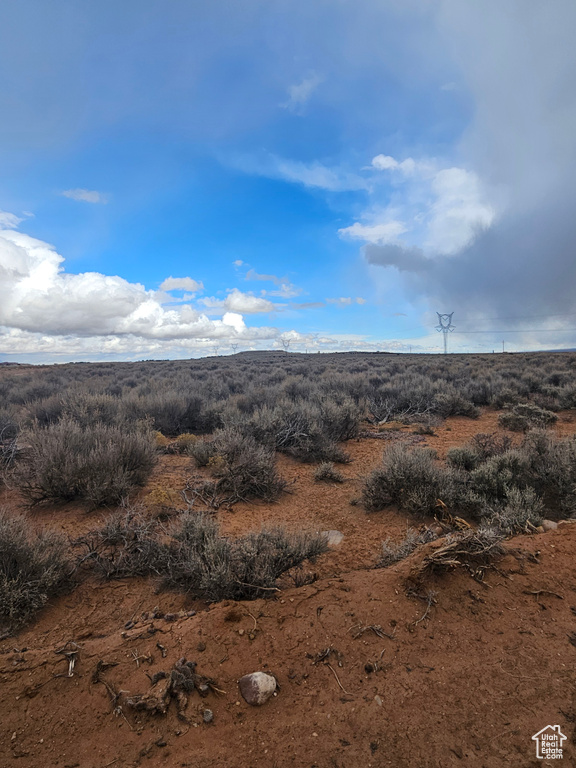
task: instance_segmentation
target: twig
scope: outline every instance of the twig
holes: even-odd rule
[[[354,695],[350,693],[345,690],[340,681],[337,674],[330,664],[326,662],[326,666],[330,669],[334,676],[339,686],[344,693],[349,696],[353,696]]]
[[[564,599],[562,595],[545,589],[539,590],[524,590],[524,594],[534,595],[536,597],[542,594],[547,594],[558,598],[559,599]]]
[[[360,624],[349,628],[348,632],[353,630],[357,630],[355,634],[353,635],[354,639],[357,639],[367,631],[371,630],[380,638],[386,637],[390,639],[395,639],[395,634],[390,634],[385,632],[380,625],[370,625],[364,626]]]
[[[436,603],[435,596],[434,592],[430,591],[426,597],[427,602],[427,606],[425,611],[421,618],[414,622],[413,621],[413,626],[417,626],[421,622],[426,619],[430,611],[431,606]]]
[[[249,587],[255,589],[266,591],[271,591],[280,592],[282,591],[278,588],[274,587],[267,587],[256,585],[245,583],[238,581],[234,582],[241,586]]]
[[[247,615],[251,617],[254,622],[253,632],[254,630],[255,632],[258,628],[257,621],[253,614],[249,612],[247,612]]]

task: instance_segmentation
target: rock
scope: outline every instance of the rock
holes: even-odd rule
[[[542,529],[543,527],[544,531],[549,531],[557,529],[558,525],[556,522],[549,520],[543,520],[542,525]]]
[[[339,531],[335,530],[329,530],[327,531],[323,531],[323,535],[326,537],[327,545],[331,548],[339,546],[345,536]]]
[[[214,717],[213,711],[209,709],[204,709],[206,710],[203,710],[202,716],[204,723],[210,723],[213,721]]]
[[[542,525],[536,527],[536,531],[539,533],[543,533],[544,531],[544,529]]]
[[[275,692],[277,685],[276,679],[271,675],[260,671],[243,676],[239,681],[240,692],[247,703],[254,706],[259,706],[265,703]]]

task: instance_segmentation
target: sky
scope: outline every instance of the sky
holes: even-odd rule
[[[437,313],[454,313],[448,348],[455,353],[576,347],[576,45],[576,5],[570,0],[246,0],[99,0],[21,0],[0,6],[0,360],[30,362],[188,358],[253,349],[286,349],[302,352],[362,350],[441,352]]]

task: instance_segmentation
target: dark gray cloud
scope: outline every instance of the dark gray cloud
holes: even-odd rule
[[[376,245],[378,244],[368,244],[363,248],[364,256],[369,264],[384,266],[391,266],[396,268],[402,272],[409,272],[420,273],[428,271],[433,266],[433,262],[425,256],[423,250],[416,247],[406,247],[396,244]]]
[[[528,4],[520,0],[485,0],[481,3],[462,3],[458,0],[443,0],[437,20],[475,102],[475,115],[460,144],[460,162],[474,169],[488,187],[497,212],[493,226],[479,233],[473,243],[452,257],[426,259],[420,251],[394,246],[365,246],[365,256],[368,263],[394,267],[404,274],[405,283],[412,298],[427,298],[432,309],[445,306],[456,311],[462,321],[467,317],[499,317],[507,327],[545,327],[547,315],[551,324],[562,322],[574,328],[574,317],[563,321],[551,318],[576,311],[576,140],[576,47],[572,38],[576,23],[576,5],[570,0]],[[523,319],[503,321],[517,316]]]

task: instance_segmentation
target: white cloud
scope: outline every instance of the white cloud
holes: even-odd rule
[[[398,170],[408,175],[414,173],[418,166],[416,162],[412,158],[408,158],[400,162],[392,157],[381,154],[374,157],[371,164],[377,170]]]
[[[231,341],[236,340],[262,343],[276,339],[280,331],[269,327],[247,327],[242,314],[274,310],[272,302],[233,290],[219,306],[222,311],[222,318],[209,318],[206,311],[187,303],[176,307],[163,305],[166,295],[116,276],[92,272],[73,274],[64,271],[64,258],[49,244],[12,229],[0,231],[0,333],[3,351],[7,354],[35,353],[56,356],[61,354],[75,360],[97,355],[144,356],[165,355],[170,350],[177,355],[186,350],[200,350],[211,340]],[[162,285],[171,289],[197,287],[201,285],[190,278],[168,278]],[[13,225],[18,217],[3,216],[2,222]]]
[[[390,172],[384,191],[377,186],[372,193],[371,207],[361,216],[361,220],[339,230],[340,236],[359,240],[375,245],[400,245],[409,249],[422,248],[426,255],[456,255],[471,244],[479,233],[492,225],[496,216],[496,209],[488,200],[487,191],[478,175],[469,170],[457,167],[442,167],[434,160],[408,158],[400,162],[393,157],[381,154],[373,158],[372,167],[377,170]],[[379,208],[379,198],[386,196],[387,203]]]
[[[13,229],[17,228],[19,224],[23,221],[23,219],[11,213],[0,210],[0,230],[5,229]]]
[[[366,299],[359,297],[354,298],[350,297],[339,297],[337,298],[326,298],[326,303],[335,305],[341,307],[350,306],[354,303],[361,305],[366,304]]]
[[[332,304],[343,307],[344,306],[350,306],[352,303],[352,297],[340,297],[338,298],[327,298],[326,303]]]
[[[262,295],[266,295],[288,299],[296,297],[302,294],[302,289],[290,283],[287,277],[279,277],[273,274],[260,274],[251,268],[246,274],[245,279],[248,281],[257,281],[272,282],[279,288],[269,291],[262,291]]]
[[[356,239],[377,244],[383,244],[392,242],[407,231],[407,227],[402,221],[394,220],[379,223],[369,224],[364,224],[357,222],[350,226],[337,230],[340,236],[352,239]]]
[[[243,266],[245,262],[239,259],[238,259],[233,262],[234,267],[235,266],[238,267]]]
[[[65,197],[78,201],[96,204],[106,204],[108,200],[107,196],[100,192],[94,190],[90,190],[79,188],[62,191],[60,194]]]
[[[266,281],[272,282],[278,285],[286,281],[286,278],[279,277],[273,274],[263,274],[257,273],[254,269],[250,269],[246,274],[245,279],[249,281]]]
[[[259,157],[243,157],[234,159],[234,166],[247,173],[274,179],[278,179],[312,188],[335,192],[340,191],[347,191],[364,190],[369,188],[369,182],[357,173],[353,173],[341,168],[327,166],[318,161],[307,163],[287,159],[271,154],[267,154]]]
[[[266,291],[262,293],[269,296],[271,296],[286,299],[294,298],[301,295],[304,291],[302,289],[292,284],[292,283],[287,282],[285,283],[281,283],[276,290]]]
[[[160,290],[167,291],[181,290],[190,292],[192,294],[204,289],[202,281],[197,281],[189,277],[178,278],[168,277],[160,284]]]
[[[324,78],[317,73],[313,73],[304,79],[299,83],[292,85],[288,88],[288,100],[280,106],[293,112],[302,113],[304,107],[317,87],[323,82]]]
[[[214,297],[206,297],[199,301],[207,308],[247,314],[265,313],[273,311],[276,309],[275,305],[267,299],[257,297],[250,293],[245,293],[235,288],[228,293],[225,299],[221,300]]]
[[[479,178],[474,172],[454,167],[438,171],[432,182],[431,189],[436,198],[431,207],[427,237],[424,246],[435,252],[447,255],[453,255],[461,251],[473,241],[478,232],[491,226],[495,217],[495,209],[485,201]]]

